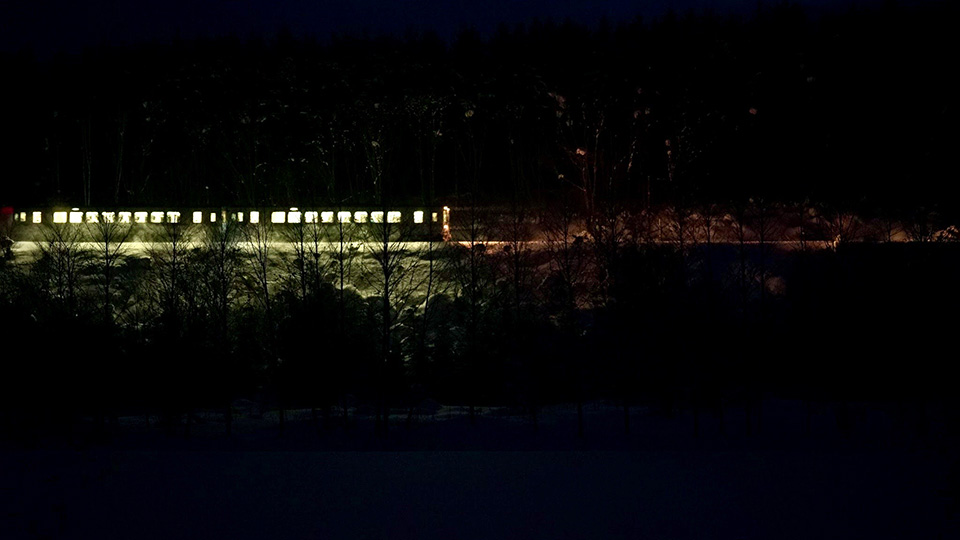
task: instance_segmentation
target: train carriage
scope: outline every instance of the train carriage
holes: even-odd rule
[[[7,226],[13,239],[26,241],[39,239],[43,233],[44,226],[92,226],[103,223],[130,224],[148,236],[151,229],[158,229],[167,224],[211,225],[234,223],[245,225],[268,225],[279,233],[299,227],[315,227],[323,233],[331,233],[348,224],[355,230],[373,232],[388,228],[397,239],[408,241],[448,240],[450,236],[450,208],[445,206],[440,208],[406,207],[395,207],[380,209],[351,207],[325,208],[321,207],[255,208],[200,208],[178,209],[139,208],[105,209],[81,208],[15,209],[5,206]]]

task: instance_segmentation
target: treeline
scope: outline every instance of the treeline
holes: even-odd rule
[[[467,29],[451,44],[427,33],[367,39],[339,38],[323,43],[282,33],[272,41],[232,38],[88,50],[84,55],[38,60],[25,53],[2,56],[4,128],[2,133],[3,201],[19,206],[62,204],[80,206],[368,204],[386,199],[408,204],[542,202],[574,196],[586,208],[612,200],[651,205],[764,197],[782,202],[821,201],[859,211],[913,209],[921,205],[954,216],[957,183],[944,181],[957,140],[956,84],[949,68],[949,52],[957,49],[954,8],[934,2],[908,8],[891,1],[874,9],[853,9],[813,17],[788,2],[762,8],[745,20],[714,15],[669,14],[658,20],[584,27],[570,21],[505,27],[486,39]]]
[[[279,411],[282,430],[286,409],[311,409],[318,426],[351,428],[359,410],[369,411],[379,435],[388,434],[390,413],[411,411],[427,399],[469,408],[504,404],[525,412],[535,427],[544,404],[576,403],[580,434],[584,433],[583,403],[609,399],[623,408],[624,431],[630,431],[631,408],[642,404],[664,414],[713,412],[721,418],[730,407],[745,408],[749,429],[756,429],[764,395],[803,399],[809,404],[877,400],[913,405],[931,402],[953,404],[953,392],[942,352],[949,349],[955,319],[950,315],[960,295],[954,276],[960,268],[956,242],[841,243],[834,249],[781,249],[764,240],[723,245],[700,241],[650,241],[659,227],[644,216],[620,215],[585,235],[574,213],[560,209],[538,216],[544,243],[524,242],[530,222],[522,215],[493,223],[476,207],[459,242],[406,242],[404,226],[384,223],[370,229],[345,223],[325,228],[310,223],[278,230],[268,223],[206,227],[167,223],[147,254],[132,253],[129,225],[102,223],[83,228],[66,225],[48,228],[37,260],[5,261],[0,269],[0,308],[3,342],[0,414],[5,436],[28,439],[39,430],[67,433],[90,417],[107,426],[117,416],[159,416],[169,429],[188,429],[194,410],[223,411],[227,435],[231,432],[233,404],[242,397]],[[754,229],[762,215],[750,213]]]

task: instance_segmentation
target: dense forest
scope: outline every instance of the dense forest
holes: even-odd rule
[[[450,44],[429,33],[363,38],[306,39],[282,31],[271,39],[241,37],[91,49],[82,54],[36,59],[27,52],[0,56],[4,76],[3,202],[16,205],[290,205],[364,203],[388,199],[408,204],[542,202],[571,197],[584,206],[607,199],[654,206],[679,199],[717,202],[759,196],[784,202],[819,201],[861,212],[932,207],[952,217],[957,188],[945,179],[956,142],[957,86],[949,65],[958,41],[952,27],[955,9],[934,3],[909,8],[891,4],[812,16],[787,3],[760,7],[751,17],[669,13],[658,19],[585,27],[573,22],[532,21],[485,37],[467,28]]]

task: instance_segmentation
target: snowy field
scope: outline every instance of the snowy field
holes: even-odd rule
[[[110,443],[83,444],[71,449],[54,443],[35,451],[9,446],[0,451],[0,538],[385,538],[487,539],[492,538],[811,539],[846,538],[956,538],[959,531],[948,475],[951,459],[934,420],[928,430],[917,431],[894,412],[875,406],[855,406],[853,430],[842,434],[829,408],[817,408],[808,430],[801,403],[769,401],[764,405],[761,431],[747,435],[745,417],[730,408],[722,434],[717,416],[702,416],[700,437],[693,437],[691,416],[663,417],[638,408],[632,412],[631,435],[623,434],[621,412],[606,403],[587,406],[585,440],[577,439],[572,406],[545,409],[536,431],[529,418],[486,408],[473,426],[461,409],[448,408],[410,420],[397,413],[386,441],[373,438],[369,419],[360,415],[346,434],[339,428],[316,432],[308,411],[289,412],[284,435],[278,433],[275,413],[240,414],[234,438],[227,440],[216,414],[199,415],[189,438],[180,430],[172,437],[134,417],[121,419]]]

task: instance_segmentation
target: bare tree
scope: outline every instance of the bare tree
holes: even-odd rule
[[[584,223],[578,217],[571,206],[561,203],[553,210],[546,213],[542,220],[547,249],[550,257],[550,266],[552,285],[550,290],[559,312],[565,316],[571,314],[578,306],[588,269],[589,260],[587,256],[587,232],[584,228]]]
[[[242,236],[246,245],[248,262],[250,271],[246,273],[248,290],[254,300],[264,311],[266,315],[270,316],[271,305],[270,272],[271,242],[274,227],[270,220],[269,212],[260,211],[258,220],[254,223],[248,223],[242,229]]]
[[[736,266],[737,280],[737,289],[739,293],[741,314],[745,316],[747,309],[747,302],[749,297],[748,258],[747,243],[751,236],[751,232],[748,227],[748,208],[747,201],[737,198],[730,204],[730,211],[729,220],[732,225],[733,234],[738,248],[738,260]]]
[[[393,126],[395,111],[385,104],[375,103],[364,111],[366,123],[362,135],[366,169],[370,179],[373,192],[379,201],[379,210],[369,216],[370,222],[366,244],[373,264],[363,266],[364,279],[378,305],[375,315],[380,331],[379,361],[373,366],[376,396],[375,428],[378,434],[385,436],[389,428],[389,388],[402,373],[402,362],[395,341],[395,330],[410,313],[410,309],[421,281],[418,270],[421,259],[410,252],[407,243],[410,231],[399,212],[392,209],[392,179],[387,172],[387,130]]]
[[[809,200],[805,199],[795,204],[791,207],[796,218],[796,237],[800,251],[807,252],[809,239],[811,232],[810,214],[811,212]]]
[[[499,257],[500,269],[499,273],[510,284],[511,304],[515,320],[519,319],[521,307],[529,300],[530,286],[530,281],[532,277],[531,246],[530,242],[533,238],[532,225],[532,215],[524,204],[514,204],[507,214],[506,220],[499,223],[497,235],[502,241],[502,252]]]
[[[576,292],[577,282],[591,275],[595,278],[589,285],[593,290],[593,299],[597,306],[612,307],[620,273],[620,268],[625,249],[632,243],[629,215],[623,205],[614,200],[605,200],[584,218],[589,245],[580,247],[579,236],[574,235],[574,245],[566,245],[570,232],[569,209],[562,211],[558,221],[548,221],[548,241],[553,257],[553,268],[570,276],[561,281],[569,281],[572,286],[570,290],[574,295],[573,309],[577,308]],[[581,355],[570,355],[571,360],[568,370],[576,401],[578,433],[579,437],[584,437],[584,419],[583,408],[586,391],[587,371]],[[582,334],[579,330],[572,327],[573,317],[568,315],[565,319],[563,331],[576,340]],[[624,395],[624,406],[625,422],[629,423],[629,403]]]
[[[221,396],[225,401],[225,424],[227,436],[232,434],[233,417],[232,412],[232,379],[235,369],[230,365],[230,316],[243,275],[243,264],[239,242],[239,226],[238,222],[225,220],[218,223],[211,223],[206,228],[197,263],[199,267],[194,273],[198,277],[202,287],[201,297],[205,304],[205,312],[213,316],[214,328],[212,343],[221,364],[215,367],[220,371]]]
[[[859,239],[863,227],[863,223],[858,215],[845,205],[836,204],[821,205],[817,214],[817,222],[827,239],[834,248],[840,245]]]
[[[583,201],[581,208],[585,215],[589,216],[598,211],[603,212],[603,206],[613,202],[630,190],[629,181],[640,167],[639,139],[647,123],[642,110],[634,111],[634,115],[623,115],[618,112],[630,106],[609,97],[572,101],[557,92],[549,92],[549,96],[555,101],[555,110],[557,121],[557,135],[562,151],[575,170],[570,174],[558,173],[558,178],[566,185],[578,191]]]
[[[384,211],[384,219],[372,225],[367,245],[373,264],[364,268],[365,280],[380,305],[376,315],[380,328],[380,360],[377,369],[379,407],[376,414],[378,431],[383,434],[387,433],[389,414],[386,391],[390,376],[397,374],[398,350],[394,341],[394,331],[407,317],[414,298],[422,283],[419,267],[422,261],[416,254],[409,251],[406,244],[407,232],[402,223],[392,223]]]
[[[280,315],[274,311],[271,281],[274,277],[271,267],[272,245],[276,231],[269,212],[259,211],[259,219],[254,222],[248,222],[241,230],[246,250],[245,257],[247,269],[242,273],[250,302],[259,308],[257,321],[260,326],[257,330],[260,334],[259,345],[263,354],[267,360],[267,369],[277,375],[280,369],[280,360],[276,354],[276,344],[274,340]],[[284,433],[286,421],[287,397],[283,385],[278,383],[273,386],[278,407],[278,420],[280,434]]]
[[[929,208],[920,206],[907,213],[903,222],[903,229],[910,241],[920,243],[926,243],[934,240],[937,229],[936,223],[939,217],[937,213]]]
[[[196,315],[197,300],[196,295],[196,284],[191,277],[190,254],[194,233],[192,225],[177,221],[163,224],[149,252],[152,264],[150,270],[150,290],[154,316],[158,322],[159,340],[158,346],[170,350],[176,350],[192,317]],[[186,420],[184,435],[189,438],[193,416],[193,395],[188,391],[191,384],[190,373],[185,371],[182,361],[163,366],[163,376],[171,387],[164,397],[165,407],[165,422],[168,430],[172,430],[184,413]]]
[[[85,120],[80,120],[81,142],[81,174],[83,202],[84,206],[88,206],[91,204],[92,192],[92,171],[93,167],[92,128],[92,114],[88,112]]]
[[[463,248],[458,258],[454,259],[453,270],[456,282],[458,296],[466,301],[464,348],[464,362],[468,376],[473,380],[468,398],[469,415],[472,423],[476,422],[477,388],[479,382],[475,377],[483,348],[482,323],[490,296],[493,274],[487,251],[487,227],[485,210],[476,204],[476,196],[469,196],[470,204],[459,209],[461,227],[460,237],[456,238]]]
[[[346,323],[346,296],[347,288],[351,286],[351,282],[353,278],[354,264],[358,257],[362,246],[359,228],[354,224],[350,218],[341,219],[341,215],[349,215],[341,208],[337,213],[335,222],[329,233],[328,254],[330,268],[329,272],[337,289],[338,309],[338,322],[339,328],[342,332]]]
[[[319,231],[315,224],[307,224],[302,217],[295,222],[289,224],[282,231],[282,235],[293,250],[293,259],[285,259],[286,275],[293,280],[292,288],[298,292],[300,299],[305,299],[313,288],[314,278],[318,276],[317,262],[319,261],[319,252],[314,249],[319,247]]]
[[[591,247],[593,251],[593,261],[596,271],[597,295],[601,303],[609,301],[611,288],[615,286],[616,268],[625,246],[631,242],[629,214],[623,206],[615,201],[607,201],[586,217],[586,225]]]
[[[590,266],[586,231],[583,224],[571,206],[561,202],[551,211],[546,213],[542,219],[547,251],[549,256],[549,269],[546,279],[541,287],[548,297],[555,324],[567,333],[577,333],[575,315],[584,300],[584,290]],[[528,397],[535,427],[538,425],[539,399],[537,388],[532,388]],[[582,402],[578,402],[578,432],[582,432]]]
[[[71,312],[75,312],[78,306],[78,299],[81,293],[81,277],[90,260],[90,253],[83,244],[85,229],[74,224],[64,223],[62,224],[52,224],[44,228],[42,242],[38,244],[41,255],[37,262],[37,266],[43,279],[44,288],[49,296],[62,303]]]
[[[239,241],[240,227],[237,222],[226,222],[218,223],[210,223],[205,229],[201,246],[202,283],[204,287],[204,296],[208,312],[214,315],[218,335],[225,339],[228,330],[229,314],[236,297],[238,285],[243,276],[242,257]]]
[[[183,291],[188,285],[189,268],[188,263],[190,249],[194,239],[194,231],[192,225],[179,222],[163,223],[158,240],[148,252],[152,260],[154,292],[157,296],[157,306],[161,317],[170,332],[179,333],[186,305],[193,301]]]
[[[761,307],[764,307],[763,302],[767,293],[767,285],[769,277],[768,255],[771,241],[780,241],[783,228],[781,218],[782,213],[779,206],[766,197],[758,196],[750,200],[751,207],[750,224],[756,238],[758,247],[758,265]]]
[[[89,234],[96,245],[93,259],[99,271],[99,279],[98,288],[101,298],[104,323],[113,324],[115,317],[115,309],[114,298],[115,290],[114,283],[117,277],[118,267],[122,264],[125,254],[125,246],[131,235],[132,229],[130,223],[123,223],[116,219],[112,213],[103,213],[97,217],[96,221],[87,224]]]
[[[877,219],[878,228],[880,233],[881,242],[887,243],[894,242],[905,233],[903,225],[897,215],[888,209],[884,209],[880,214]]]
[[[123,181],[124,159],[124,152],[126,144],[127,116],[126,112],[121,111],[118,115],[116,129],[116,149],[113,161],[114,165],[115,181],[114,185],[113,202],[115,204],[119,203],[121,188]]]
[[[426,208],[431,209],[435,207],[435,191],[438,148],[444,134],[444,115],[450,105],[447,99],[428,94],[414,97],[406,101],[407,116],[411,119],[411,126],[416,136],[416,147],[417,169],[420,182],[421,201]],[[443,293],[444,283],[439,277],[445,269],[445,259],[440,256],[443,245],[437,241],[442,232],[439,223],[432,218],[435,214],[429,211],[424,224],[426,231],[426,245],[421,257],[426,260],[425,292],[420,308],[421,325],[417,330],[415,357],[421,361],[426,357],[427,339],[432,322],[432,311],[434,296]]]

